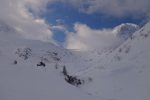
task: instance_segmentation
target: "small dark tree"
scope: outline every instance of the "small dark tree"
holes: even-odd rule
[[[148,34],[144,34],[145,39],[147,36],[148,38]]]
[[[79,79],[75,76],[73,76],[67,75],[65,78],[66,81],[70,84],[75,85],[73,86],[78,86],[82,84],[83,84],[84,80]]]
[[[67,69],[66,71],[66,66],[63,66],[63,72],[62,73],[66,76],[68,76]]]
[[[79,79],[75,76],[69,75],[67,71],[65,66],[63,66],[63,70],[62,73],[63,73],[65,77],[65,81],[72,85],[77,86],[78,86],[84,83],[84,80]]]
[[[17,64],[17,61],[15,59],[14,64]]]
[[[58,64],[56,62],[55,67],[57,70],[58,68]]]
[[[119,52],[122,52],[122,48],[121,49],[120,47]]]

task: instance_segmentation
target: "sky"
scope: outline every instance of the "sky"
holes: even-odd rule
[[[149,19],[150,5],[150,1],[148,0],[91,0],[36,0],[0,0],[0,20],[13,27],[18,33],[26,38],[30,39],[39,40],[47,42],[51,42],[59,45],[65,48],[85,50],[90,49],[101,48],[105,45],[112,45],[116,39],[111,32],[113,28],[123,23],[132,23],[136,24],[140,26],[144,25]]]

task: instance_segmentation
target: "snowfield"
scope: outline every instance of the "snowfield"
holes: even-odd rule
[[[119,47],[103,52],[97,50],[89,51],[84,51],[68,50],[54,45],[50,43],[43,42],[35,40],[28,40],[18,35],[16,31],[12,28],[6,25],[2,27],[0,25],[0,90],[0,100],[150,100],[150,77],[149,79],[150,71],[150,22],[143,27],[137,31],[131,36],[123,43]],[[77,86],[72,85],[67,82],[64,78],[63,71],[64,66],[65,66],[69,75],[76,76],[80,79],[84,81],[81,85]],[[134,26],[137,28],[139,26]]]
[[[85,93],[80,89],[76,88],[76,87],[69,84],[64,80],[64,75],[63,77],[62,70],[63,65],[66,61],[72,61],[70,57],[72,54],[67,50],[57,47],[54,45],[50,43],[46,43],[39,41],[27,40],[20,37],[22,36],[13,36],[15,35],[14,31],[8,31],[10,30],[5,31],[2,27],[0,30],[0,62],[0,100],[99,100],[99,98],[89,95]],[[45,66],[37,66],[41,61],[45,63]],[[60,69],[55,69],[57,63],[59,68]]]
[[[80,73],[84,76],[88,76],[92,77],[93,81],[93,82],[84,86],[83,87],[84,90],[89,93],[93,94],[93,95],[102,97],[107,99],[114,100],[149,100],[150,98],[150,94],[149,96],[150,90],[150,80],[149,76],[150,68],[150,62],[149,64],[150,58],[150,45],[149,47],[150,41],[150,23],[148,23],[142,28],[138,31],[130,38],[118,48],[111,52],[106,53],[101,56],[101,59],[97,59],[99,63],[93,63],[93,68],[92,68],[83,72],[85,73]]]

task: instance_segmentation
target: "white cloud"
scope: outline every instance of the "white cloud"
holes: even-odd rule
[[[75,32],[69,33],[67,39],[66,43],[66,47],[69,49],[72,49],[87,50],[97,49],[102,50],[107,48],[113,48],[117,46],[121,41],[120,39],[116,37],[116,33],[115,35],[112,30],[114,29],[106,29],[100,30],[92,29],[86,25],[84,24],[76,23],[74,27]]]
[[[65,26],[61,25],[55,25],[51,26],[51,29],[54,30],[58,30],[63,32],[67,32],[67,30]]]
[[[18,32],[19,33],[27,38],[45,41],[53,41],[52,37],[53,33],[52,30],[54,29],[61,30],[67,32],[68,32],[67,29],[60,23],[64,23],[60,20],[56,20],[61,24],[54,26],[52,26],[48,25],[44,19],[39,18],[39,14],[40,15],[46,11],[46,7],[48,3],[59,1],[71,4],[78,9],[83,12],[90,13],[88,14],[95,13],[104,13],[117,16],[123,16],[127,14],[139,12],[140,13],[149,14],[150,8],[150,0],[111,0],[113,1],[107,0],[0,0],[0,21],[2,21],[9,25],[14,27]],[[108,29],[98,30],[92,29],[86,25],[77,23],[74,28],[76,32],[72,33],[69,33],[68,36],[66,44],[68,48],[77,49],[83,49],[100,48],[105,48],[116,45],[116,42],[119,40],[111,33],[112,29]]]
[[[65,24],[63,19],[56,19],[56,24],[55,25],[51,25],[51,29],[55,31],[56,30],[57,31],[61,31],[65,33],[68,33],[68,30],[66,25]]]
[[[42,12],[39,11],[43,11],[45,8],[48,2],[53,1],[51,0],[17,0],[0,0],[0,20],[4,22],[10,26],[11,26],[15,29],[22,35],[27,38],[39,40],[46,41],[53,41],[51,37],[52,37],[53,34],[51,30],[50,31],[50,26],[46,23],[44,19],[39,18],[36,14],[38,15]],[[27,10],[32,9],[33,12],[32,13]],[[32,14],[34,13],[35,15]]]

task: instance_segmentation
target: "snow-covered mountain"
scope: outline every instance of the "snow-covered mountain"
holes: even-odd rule
[[[150,65],[149,61],[150,59],[150,46],[149,48],[150,40],[150,22],[138,31],[133,34],[132,38],[130,38],[124,43],[119,47],[113,51],[102,54],[93,64],[93,68],[88,69],[80,73],[82,77],[83,76],[89,76],[94,80],[91,83],[83,86],[83,90],[96,96],[99,96],[104,98],[107,100],[149,100],[150,98],[150,94],[149,96],[150,90],[150,80],[149,75],[150,69],[149,65]]]
[[[31,40],[25,39],[17,33],[18,33],[13,27],[9,26],[5,23],[1,23],[0,28],[0,88],[0,99],[3,100],[149,100],[150,86],[149,72],[150,70],[149,64],[150,54],[150,46],[149,48],[150,40],[150,22],[140,29],[137,25],[131,24],[123,24],[115,28],[114,29],[114,34],[124,39],[125,42],[115,49],[103,52],[97,51],[79,51],[69,50],[56,46],[51,43],[43,42],[35,40]],[[78,86],[75,84],[70,83],[73,82],[82,83]]]
[[[74,58],[73,54],[69,51],[65,49],[56,46],[50,43],[43,42],[34,40],[29,40],[25,39],[18,34],[17,33],[12,27],[7,26],[7,24],[3,24],[0,28],[0,82],[0,100],[99,100],[99,98],[89,95],[76,88],[76,87],[69,84],[65,81],[64,76],[62,73],[62,70],[65,65],[68,68],[65,64],[73,61],[72,59]]]
[[[119,36],[118,37],[123,39],[126,40],[130,37],[131,37],[134,32],[138,30],[139,30],[140,27],[138,25],[130,23],[126,23],[122,24],[118,26],[117,26],[113,29],[113,33],[117,35],[115,36]]]

